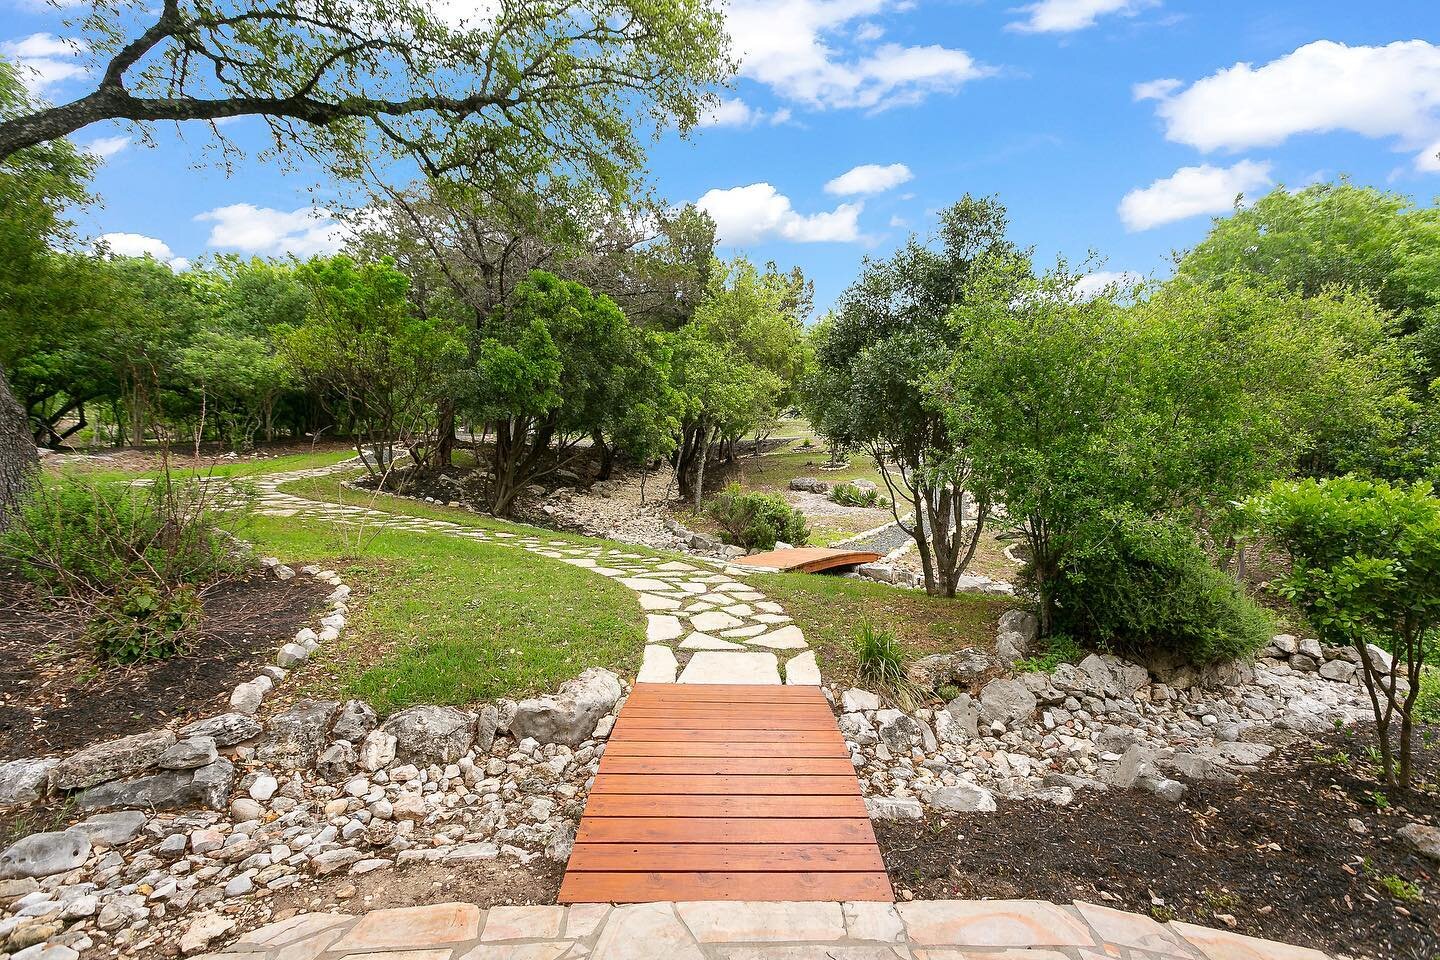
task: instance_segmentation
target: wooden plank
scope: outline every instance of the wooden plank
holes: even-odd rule
[[[782,704],[666,703],[648,702],[625,707],[624,713],[628,716],[695,717],[724,719],[735,717],[801,717],[809,719],[834,720],[830,712],[815,705],[803,704]]]
[[[852,772],[849,776],[709,776],[602,774],[596,776],[592,794],[619,793],[710,795],[775,795],[782,796],[805,795],[860,795],[858,783]]]
[[[655,758],[613,757],[607,753],[599,767],[598,774],[668,774],[721,776],[744,775],[787,776],[853,776],[854,768],[849,759],[801,758]]]
[[[835,730],[835,720],[829,717],[819,718],[808,717],[796,718],[758,716],[754,717],[733,717],[720,723],[711,718],[657,715],[618,719],[612,731],[612,736],[632,728],[641,730],[659,726],[677,729],[711,730],[721,726],[729,730],[805,730],[826,731]]]
[[[720,900],[855,901],[894,901],[887,875],[880,873],[602,873],[577,872],[566,874],[558,899],[561,903]]]
[[[804,818],[865,819],[868,815],[862,798],[855,796],[797,796],[783,797],[751,796],[745,797],[606,794],[590,796],[584,811],[585,817],[698,818]]]
[[[624,739],[635,741],[671,742],[682,741],[735,743],[750,742],[775,743],[832,743],[836,741],[844,742],[838,730],[826,731],[705,730],[675,729],[661,727],[628,728]]]
[[[569,858],[568,869],[572,871],[617,872],[884,872],[886,868],[874,844],[642,844],[576,843]]]
[[[782,743],[762,742],[749,742],[735,743],[685,740],[681,741],[640,741],[624,739],[611,741],[606,748],[604,757],[705,757],[760,758],[764,757],[785,758],[833,758],[848,759],[849,753],[842,739],[826,740],[821,739]]]
[[[756,844],[808,842],[815,843],[873,843],[875,836],[871,822],[864,818],[845,819],[753,818],[658,818],[602,817],[585,815],[577,831],[577,842],[650,843],[752,843]]]
[[[766,700],[825,700],[823,695],[814,687],[794,687],[772,684],[723,684],[717,685],[695,684],[658,684],[636,683],[631,698],[652,695],[660,697],[693,700],[735,700],[747,697],[754,697]]]

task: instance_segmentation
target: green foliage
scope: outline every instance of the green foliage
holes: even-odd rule
[[[1301,611],[1324,643],[1353,646],[1364,655],[1369,644],[1385,647],[1394,658],[1389,671],[1378,669],[1369,655],[1361,656],[1365,682],[1372,693],[1386,782],[1402,788],[1409,787],[1411,735],[1415,702],[1420,696],[1423,664],[1434,660],[1440,639],[1440,502],[1429,483],[1396,485],[1346,476],[1323,481],[1276,482],[1267,493],[1247,504],[1253,524],[1272,542],[1288,552],[1292,568],[1279,582],[1279,591]],[[1400,720],[1398,762],[1392,754],[1390,727],[1392,716]],[[1402,692],[1402,676],[1410,692]]]
[[[1375,885],[1395,900],[1410,903],[1419,903],[1424,901],[1423,892],[1418,884],[1404,879],[1394,874],[1377,876],[1373,878]]]
[[[830,494],[830,500],[845,506],[862,507],[888,507],[890,502],[881,496],[876,488],[862,488],[852,483],[843,482],[833,485]]]
[[[202,483],[171,481],[164,476],[150,484],[133,486],[95,481],[68,474],[39,488],[26,502],[15,523],[0,536],[0,558],[15,565],[29,579],[53,594],[80,597],[114,594],[127,584],[145,582],[169,586],[202,585],[236,570],[237,561],[226,535],[226,527],[243,521],[245,510],[236,510],[222,517],[214,508]]]
[[[1142,661],[1156,655],[1169,655],[1196,665],[1250,657],[1270,639],[1273,624],[1265,610],[1243,595],[1234,580],[1214,567],[1188,528],[1176,522],[1143,518],[1124,510],[1101,515],[1071,540],[1052,587],[1055,606],[1054,629],[1085,640],[1088,644]]]
[[[1016,660],[1015,672],[1053,672],[1061,663],[1077,663],[1084,657],[1085,653],[1081,646],[1068,635],[1057,633],[1044,638],[1040,642],[1044,644],[1044,652]]]
[[[194,631],[200,622],[202,606],[194,588],[186,583],[168,591],[149,580],[122,587],[101,600],[87,628],[87,636],[95,645],[100,659],[105,662],[125,664],[167,659],[187,652],[192,644]]]
[[[770,550],[774,548],[778,540],[797,546],[805,544],[809,538],[803,514],[777,495],[745,491],[737,484],[732,484],[712,498],[708,504],[707,513],[724,531],[726,542],[750,549]]]
[[[920,698],[921,691],[906,675],[906,656],[902,646],[893,632],[866,623],[861,626],[854,640],[858,684],[887,692],[905,709],[911,709]]]
[[[1429,725],[1440,724],[1440,670],[1433,666],[1427,665],[1421,670],[1420,691],[1414,706],[1414,718],[1419,723]]]

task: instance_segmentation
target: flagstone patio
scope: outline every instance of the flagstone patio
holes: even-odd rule
[[[1321,952],[1178,922],[1163,924],[1150,918],[1084,902],[1062,907],[1042,901],[999,901],[861,902],[659,902],[627,905],[499,906],[486,910],[472,904],[454,903],[374,911],[362,917],[336,914],[301,914],[246,933],[223,952],[204,956],[205,960],[643,960],[1004,960],[1327,960]]]

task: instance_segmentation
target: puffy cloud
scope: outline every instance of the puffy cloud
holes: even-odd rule
[[[127,149],[133,140],[127,136],[99,137],[82,147],[84,152],[99,159],[107,159]]]
[[[1119,204],[1118,213],[1129,231],[1141,231],[1175,221],[1203,214],[1221,213],[1230,209],[1237,195],[1254,191],[1271,183],[1270,163],[1245,160],[1230,167],[1204,165],[1180,168],[1169,178],[1157,180],[1145,188],[1138,188],[1127,193]]]
[[[741,62],[741,74],[769,86],[780,96],[816,107],[878,109],[921,100],[930,93],[950,91],[992,72],[961,50],[934,45],[920,46],[883,45],[868,51],[838,49],[847,38],[841,36],[849,25],[891,9],[908,9],[906,0],[732,0],[727,10],[727,25]],[[863,22],[853,32],[855,42],[863,44],[880,36],[874,24]]]
[[[159,239],[135,233],[121,232],[114,232],[100,235],[93,244],[97,248],[103,247],[114,255],[128,257],[148,257],[166,264],[177,273],[189,268],[189,259],[181,257],[176,257],[168,244]]]
[[[1040,0],[1020,9],[1028,15],[1028,19],[1009,24],[1009,28],[1025,32],[1048,32],[1061,33],[1078,31],[1093,26],[1099,17],[1109,14],[1133,15],[1141,9],[1156,4],[1157,0]]]
[[[1174,86],[1158,97],[1157,112],[1166,124],[1166,138],[1207,151],[1276,145],[1298,134],[1346,131],[1368,137],[1394,139],[1402,150],[1424,150],[1440,136],[1440,46],[1419,39],[1380,46],[1351,46],[1331,41],[1315,41],[1258,68],[1242,61],[1176,92]],[[1431,169],[1423,153],[1415,161],[1421,169]]]
[[[303,207],[288,212],[241,203],[218,208],[195,216],[196,221],[213,223],[207,242],[212,247],[254,254],[277,256],[288,254],[304,257],[334,253],[343,246],[347,231],[326,209],[318,207]]]
[[[1137,83],[1132,86],[1132,96],[1135,101],[1154,100],[1162,100],[1184,85],[1182,81],[1172,78],[1166,78]]]
[[[782,108],[772,112],[768,112],[751,106],[742,100],[726,98],[722,100],[702,116],[699,122],[701,126],[730,127],[750,127],[765,123],[776,125],[787,123],[791,119],[792,113],[788,108]]]
[[[883,192],[911,180],[913,175],[907,165],[900,163],[887,165],[867,164],[857,166],[826,183],[824,189],[829,193],[839,195],[872,194]]]
[[[18,74],[32,95],[43,96],[53,87],[71,79],[85,75],[86,70],[75,58],[89,48],[83,41],[61,38],[49,33],[36,33],[18,40],[0,43],[0,54],[13,61],[19,66]]]
[[[803,215],[794,210],[791,201],[768,183],[762,182],[728,189],[711,189],[696,201],[697,207],[710,215],[716,222],[718,239],[724,244],[745,244],[775,238],[796,242],[851,242],[861,239],[857,221],[864,204],[857,202],[840,204],[832,211]]]

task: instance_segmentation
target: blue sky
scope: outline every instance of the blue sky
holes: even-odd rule
[[[818,306],[827,306],[853,277],[864,255],[884,255],[911,232],[927,233],[938,209],[965,193],[998,194],[1011,211],[1014,237],[1046,259],[1100,253],[1108,271],[1164,276],[1172,251],[1192,245],[1235,196],[1341,176],[1403,192],[1428,205],[1440,189],[1440,4],[1433,0],[1383,0],[1366,4],[1301,0],[1000,0],[732,0],[727,16],[743,66],[721,109],[687,140],[665,135],[651,149],[652,179],[660,195],[675,203],[700,200],[721,225],[725,249],[801,267],[816,280]],[[114,248],[184,262],[214,252],[306,255],[334,248],[340,233],[323,211],[338,195],[311,166],[291,169],[252,154],[223,169],[203,129],[157,129],[150,147],[131,129],[99,124],[74,138],[107,157],[94,183],[105,203],[79,219],[87,236],[111,235]],[[85,62],[62,44],[60,15],[34,0],[0,0],[0,53],[29,64],[36,90],[58,102],[85,92]],[[242,146],[258,149],[260,127],[244,119],[228,130]]]

